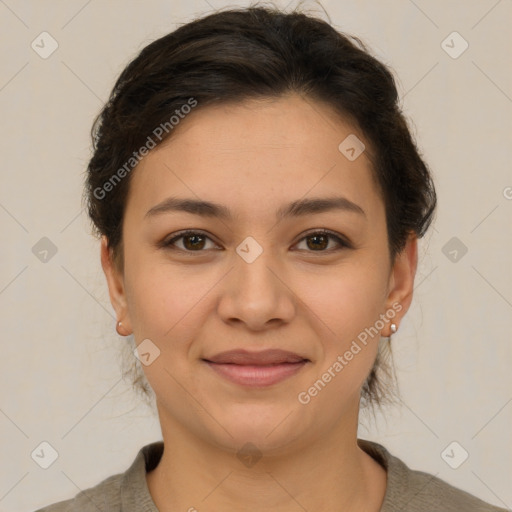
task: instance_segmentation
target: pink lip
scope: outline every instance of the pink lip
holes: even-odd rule
[[[297,373],[300,369],[304,367],[308,361],[302,360],[301,362],[289,363],[282,363],[266,365],[246,365],[230,363],[214,363],[210,361],[205,361],[211,368],[225,378],[233,382],[244,386],[255,387],[263,387],[273,385],[286,379]]]
[[[252,352],[242,349],[238,349],[219,353],[213,356],[204,358],[207,361],[222,364],[231,363],[241,365],[264,365],[284,363],[296,363],[306,360],[307,358],[292,352],[276,349],[269,349],[257,352]]]
[[[214,356],[203,359],[213,370],[232,382],[245,386],[254,387],[263,387],[275,384],[295,374],[308,363],[309,359],[292,352],[275,349],[271,349],[258,352],[250,352],[246,350],[240,349],[220,353]]]

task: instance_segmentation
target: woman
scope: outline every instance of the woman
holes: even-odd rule
[[[387,369],[380,355],[410,307],[417,264],[417,241],[429,229],[437,198],[429,171],[419,154],[397,103],[397,93],[391,73],[356,39],[339,34],[327,23],[299,13],[286,14],[261,7],[215,13],[185,25],[147,46],[123,71],[94,128],[94,155],[89,163],[86,189],[89,213],[101,240],[101,258],[120,335],[134,337],[142,369],[156,401],[164,441],[144,446],[130,468],[67,500],[40,511],[268,511],[501,511],[431,475],[410,469],[379,444],[356,438],[360,405],[382,403],[389,394],[380,376]]]

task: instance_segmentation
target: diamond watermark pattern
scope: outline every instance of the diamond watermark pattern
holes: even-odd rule
[[[49,58],[57,49],[59,45],[57,41],[47,32],[43,31],[32,41],[31,46],[34,51],[43,59]]]
[[[441,453],[441,457],[452,469],[456,469],[462,465],[466,461],[470,454],[456,441],[452,441]]]
[[[347,159],[351,161],[355,161],[365,150],[365,146],[363,142],[354,134],[350,134],[339,144],[338,149]]]
[[[468,251],[467,247],[458,237],[453,237],[442,247],[442,251],[448,259],[454,263],[456,263],[460,261]]]
[[[252,443],[248,442],[237,452],[237,456],[244,465],[249,468],[253,466],[261,459],[262,455],[261,451]]]
[[[447,36],[441,43],[441,48],[453,59],[457,59],[466,51],[469,46],[469,44],[458,32],[454,31]]]
[[[51,260],[57,252],[57,247],[48,237],[42,237],[32,248],[32,252],[42,263],[46,263]]]
[[[58,453],[52,445],[46,441],[42,441],[32,452],[31,457],[42,469],[46,469],[50,467],[57,459],[59,455]]]
[[[148,366],[157,359],[160,355],[160,351],[158,347],[149,339],[144,339],[135,349],[133,353],[140,362],[146,366]]]
[[[236,251],[247,263],[251,263],[255,261],[262,253],[263,249],[257,241],[253,237],[249,236],[242,241],[236,249]]]

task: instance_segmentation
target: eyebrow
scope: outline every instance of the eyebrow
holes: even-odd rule
[[[282,207],[277,211],[276,216],[278,220],[291,217],[296,217],[327,212],[334,210],[339,210],[358,214],[366,217],[366,214],[360,206],[344,197],[338,196],[336,197],[301,199],[290,203]],[[152,217],[161,214],[173,212],[184,212],[205,217],[213,217],[229,221],[235,217],[226,206],[214,202],[184,198],[169,197],[146,212],[145,218]]]

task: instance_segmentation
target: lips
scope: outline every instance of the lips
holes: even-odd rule
[[[276,384],[291,377],[296,374],[311,361],[296,353],[275,349],[256,352],[249,352],[245,350],[234,350],[220,353],[203,360],[216,374],[231,382],[244,387],[255,388],[262,388]]]
[[[308,359],[295,353],[276,349],[271,349],[258,352],[250,352],[246,350],[233,350],[220,353],[204,359],[208,362],[219,364],[225,364],[248,365],[256,366],[273,365],[288,363],[297,363],[309,360]]]

